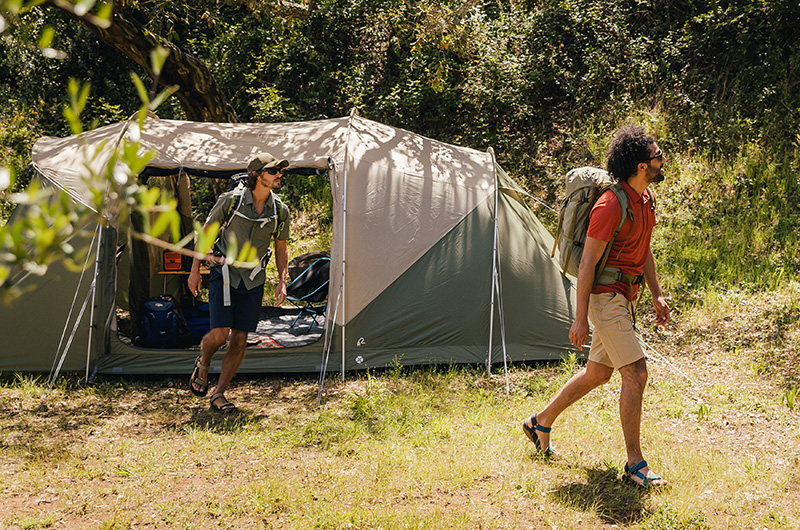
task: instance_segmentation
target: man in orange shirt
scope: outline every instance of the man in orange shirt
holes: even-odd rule
[[[634,304],[641,280],[645,280],[652,294],[657,325],[665,325],[669,321],[670,309],[664,298],[658,281],[650,240],[655,221],[653,197],[647,190],[649,185],[663,180],[665,157],[653,138],[638,126],[627,126],[620,129],[609,147],[607,164],[610,175],[621,184],[628,197],[628,217],[613,243],[606,267],[619,268],[619,277],[624,279],[608,285],[596,284],[596,268],[620,220],[621,206],[614,192],[606,191],[593,207],[577,280],[577,297],[576,316],[569,333],[571,343],[581,350],[589,335],[589,319],[594,325],[593,338],[586,367],[570,379],[546,407],[523,422],[524,432],[538,449],[547,455],[551,455],[550,436],[551,426],[560,413],[596,387],[608,382],[615,368],[620,372],[622,383],[620,402],[620,415],[627,453],[625,477],[642,486],[658,486],[667,484],[665,480],[651,471],[644,460],[640,444],[642,398],[648,375],[642,343],[635,330]]]

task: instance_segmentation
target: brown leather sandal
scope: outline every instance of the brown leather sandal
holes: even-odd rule
[[[189,386],[191,391],[195,396],[202,397],[207,396],[209,384],[208,381],[208,371],[210,370],[210,366],[206,366],[200,362],[201,357],[199,355],[196,359],[194,368],[189,381]],[[200,379],[198,372],[199,369],[203,369],[207,371],[206,380]],[[195,389],[195,385],[201,389]]]
[[[223,393],[219,392],[212,395],[210,401],[210,406],[213,411],[221,413],[231,413],[236,411],[237,407],[226,399]],[[215,402],[219,400],[220,398],[225,401],[220,405],[216,405]]]

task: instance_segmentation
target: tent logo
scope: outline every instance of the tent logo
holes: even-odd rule
[[[364,337],[360,337],[357,342],[356,344],[357,346],[361,346],[365,344],[365,340]]]
[[[363,358],[364,357],[359,355],[359,356],[356,357],[355,360],[357,364],[362,364],[364,360]]]

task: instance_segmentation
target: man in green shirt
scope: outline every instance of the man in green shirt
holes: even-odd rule
[[[208,393],[208,372],[213,354],[229,340],[218,381],[211,397],[211,409],[221,412],[233,412],[237,407],[225,398],[224,393],[244,358],[247,335],[257,328],[266,278],[264,269],[270,257],[270,242],[274,240],[278,282],[275,292],[278,306],[285,301],[288,257],[287,242],[289,235],[289,210],[272,191],[280,188],[282,171],[289,163],[284,159],[279,160],[267,153],[261,153],[248,163],[246,185],[220,195],[205,223],[204,229],[216,221],[223,228],[215,245],[215,255],[220,256],[233,239],[239,247],[248,241],[256,249],[259,263],[255,268],[239,268],[213,261],[209,276],[209,305],[211,330],[203,337],[200,347],[201,354],[196,360],[190,383],[192,393],[201,397]],[[189,290],[194,295],[199,294],[201,279],[199,271],[200,260],[194,258],[188,281]]]

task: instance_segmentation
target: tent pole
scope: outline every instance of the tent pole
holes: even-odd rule
[[[332,296],[329,283],[328,299],[328,303],[325,310],[325,317],[324,338],[318,388],[317,403],[317,408],[320,407],[330,353],[334,337],[335,323],[339,300],[341,292],[341,283],[339,292],[333,305],[330,302]],[[328,156],[329,182],[331,190],[331,195],[335,197],[336,166],[332,158]],[[331,320],[331,313],[333,313],[333,320]]]
[[[95,311],[96,299],[100,262],[100,252],[102,244],[103,230],[102,224],[99,224],[98,238],[97,243],[95,267],[93,281],[91,285],[92,293],[92,299],[90,308],[89,329],[88,343],[87,347],[86,366],[85,380],[88,385],[89,379],[90,366],[93,332],[96,328],[95,321]]]
[[[327,372],[327,368],[334,339],[335,322],[339,305],[339,300],[341,297],[341,286],[334,305],[333,314],[333,319],[330,318],[331,312],[331,308],[330,303],[326,311],[325,332],[320,375],[318,389],[317,406],[319,409],[325,380]]]
[[[342,220],[342,238],[341,283],[342,289],[341,293],[342,311],[341,342],[341,360],[340,377],[343,382],[345,378],[346,344],[345,338],[346,330],[346,313],[345,309],[346,297],[346,224],[347,198],[347,159],[345,156],[345,167],[343,173],[343,181]]]
[[[341,295],[342,305],[342,315],[341,338],[342,353],[341,362],[341,380],[345,381],[346,349],[346,324],[347,320],[346,307],[346,270],[347,230],[346,225],[347,215],[347,196],[348,180],[349,158],[349,145],[353,119],[357,114],[357,110],[353,106],[349,117],[347,134],[345,143],[344,158],[342,212],[342,272],[341,281],[342,291]]]
[[[510,395],[510,383],[508,369],[508,359],[506,347],[504,317],[504,306],[502,296],[502,292],[500,287],[502,283],[501,276],[501,267],[498,259],[497,275],[495,276],[497,299],[499,316],[501,340],[503,355],[503,363],[506,382],[506,395]]]
[[[493,333],[494,316],[495,290],[496,283],[495,278],[495,262],[493,257],[492,273],[491,290],[490,311],[489,334],[489,341],[486,360],[486,364],[487,376],[491,374],[492,355]]]
[[[43,398],[43,402],[48,397],[54,386],[56,378],[59,374],[65,358],[68,352],[83,316],[87,304],[94,287],[91,283],[84,302],[74,323],[72,331],[67,339],[66,346],[64,343],[67,330],[69,327],[78,294],[82,285],[85,272],[88,268],[89,259],[93,245],[97,242],[99,245],[98,236],[100,225],[98,224],[91,241],[84,265],[81,269],[81,273],[76,287],[76,291],[66,319],[65,324],[51,370],[48,381],[48,389]]]
[[[99,274],[100,258],[100,249],[102,244],[103,228],[102,224],[99,224],[98,240],[97,245],[94,278],[92,285],[92,300],[90,310],[90,319],[86,363],[86,368],[85,379],[88,384],[89,378],[93,332],[96,328],[94,317],[96,302],[97,282]],[[116,140],[114,147],[103,167],[106,167],[126,135],[132,120],[139,115],[136,112],[129,117]],[[107,194],[110,186],[110,181],[106,189]],[[105,212],[99,212],[106,219]],[[148,112],[148,118],[151,113]]]
[[[495,169],[494,174],[495,193],[494,191],[494,220],[493,243],[491,292],[490,307],[489,340],[488,351],[486,361],[487,376],[491,376],[492,358],[493,330],[495,307],[495,295],[500,293],[496,293],[497,284],[496,280],[497,272],[498,250],[498,212],[499,190],[497,175]],[[492,158],[494,168],[494,153],[490,146],[489,151]]]

